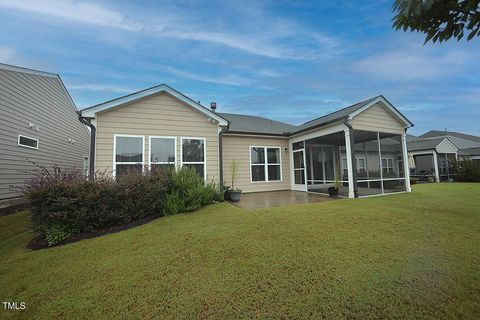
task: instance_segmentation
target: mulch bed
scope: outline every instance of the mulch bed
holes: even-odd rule
[[[128,223],[111,227],[94,230],[77,234],[67,239],[52,246],[48,246],[48,244],[44,236],[40,235],[31,240],[28,244],[27,247],[32,250],[37,250],[46,248],[50,248],[63,245],[74,242],[81,241],[79,240],[94,238],[109,234],[111,234],[126,230],[135,227],[148,223],[161,217],[161,214],[156,214],[137,220],[129,222]]]

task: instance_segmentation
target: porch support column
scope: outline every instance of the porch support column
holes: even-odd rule
[[[436,182],[439,183],[440,181],[439,169],[438,162],[438,158],[436,150],[433,152],[433,156],[434,166]]]
[[[345,140],[346,153],[347,161],[348,183],[349,192],[348,194],[349,198],[355,198],[354,174],[353,170],[354,170],[353,166],[352,153],[352,145],[351,141],[350,128],[349,130],[348,128],[344,130]]]
[[[404,168],[404,173],[406,190],[407,192],[411,192],[410,178],[410,172],[408,155],[407,148],[406,138],[406,134],[402,134],[401,138],[402,146],[402,156]]]

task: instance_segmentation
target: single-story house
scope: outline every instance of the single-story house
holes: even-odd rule
[[[4,200],[0,206],[9,205],[5,199],[15,198],[19,196],[15,189],[22,186],[27,178],[32,177],[32,170],[37,169],[37,165],[50,167],[54,165],[88,171],[88,163],[90,134],[87,127],[78,121],[77,109],[58,74],[28,69],[0,63],[0,200]]]
[[[454,172],[450,172],[450,163],[457,158],[458,148],[452,143],[448,137],[440,137],[427,139],[411,135],[407,135],[407,147],[409,154],[414,160],[414,166],[410,168],[410,176],[421,180],[425,180],[430,177],[436,182],[447,181],[455,177]]]
[[[426,139],[447,138],[457,147],[458,151],[458,157],[464,159],[476,161],[480,161],[480,137],[468,134],[458,132],[446,131],[440,131],[432,130],[420,136],[422,138]]]
[[[246,192],[285,190],[326,193],[329,186],[339,185],[340,194],[351,198],[399,192],[410,192],[406,132],[413,124],[382,96],[371,98],[297,126],[261,117],[217,112],[215,102],[208,108],[166,85],[162,84],[81,110],[82,119],[89,122],[92,129],[94,144],[91,169],[110,172],[115,176],[121,175],[128,169],[162,166],[192,166],[206,180],[231,184],[231,161],[237,161],[239,169],[235,186]]]

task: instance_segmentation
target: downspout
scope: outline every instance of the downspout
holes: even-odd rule
[[[86,118],[82,116],[81,111],[77,111],[77,113],[79,117],[79,121],[83,124],[87,126],[91,129],[90,151],[89,166],[89,179],[93,181],[94,177],[95,167],[94,169],[95,159],[95,150],[96,132],[96,128],[91,122],[92,118]]]
[[[220,130],[219,135],[219,166],[220,184],[222,185],[224,184],[223,173],[224,175],[223,164],[223,134],[228,128],[229,127],[224,127]]]
[[[357,174],[356,161],[354,144],[354,132],[353,127],[349,124],[348,119],[345,119],[343,123],[346,125],[349,130],[350,134],[350,144],[352,152],[352,162],[353,176],[354,192],[355,198],[358,198]]]

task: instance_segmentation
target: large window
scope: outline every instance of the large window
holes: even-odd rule
[[[144,136],[120,135],[114,135],[114,175],[118,177],[132,171],[143,171],[144,155]]]
[[[366,167],[365,158],[356,158],[356,168],[357,174],[362,175],[364,175],[366,171]],[[343,176],[346,177],[348,176],[348,169],[347,162],[347,158],[342,158],[342,168]]]
[[[149,138],[150,168],[153,171],[157,169],[174,168],[176,161],[176,137],[160,137],[152,136]]]
[[[205,158],[206,148],[206,142],[205,138],[181,138],[182,145],[181,149],[182,153],[182,166],[186,166],[194,168],[200,176],[206,179],[206,162]]]
[[[250,151],[251,179],[252,182],[259,182],[282,181],[281,170],[280,147],[250,147]]]

